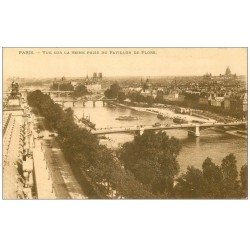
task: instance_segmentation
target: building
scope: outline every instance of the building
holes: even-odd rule
[[[176,113],[185,114],[190,114],[191,110],[189,108],[177,107],[176,106],[175,111]]]
[[[95,84],[89,84],[85,85],[88,91],[93,92],[97,92],[101,91],[101,84],[97,83],[93,83]]]
[[[131,94],[135,93],[139,94],[144,90],[140,87],[134,87],[136,88],[130,87],[128,93]]]
[[[230,98],[229,96],[225,96],[224,101],[224,109],[226,110],[230,110],[231,106],[230,103],[231,105]]]
[[[73,82],[69,80],[68,80],[63,76],[62,78],[58,80],[55,78],[52,85],[52,89],[54,90],[67,91],[71,90],[71,92],[74,88],[71,83]]]
[[[203,77],[203,79],[210,80],[212,79],[212,74],[210,73],[206,73]]]
[[[78,87],[78,82],[74,81],[71,81],[70,83],[73,87],[75,91],[76,87],[77,85]]]
[[[11,92],[6,101],[6,104],[4,108],[4,111],[23,111],[23,108],[21,106],[21,94],[19,92],[19,87],[18,83],[16,83],[12,82],[11,87]],[[22,112],[21,113],[22,115]]]
[[[163,98],[164,94],[163,89],[159,89],[158,88],[156,97],[159,101],[163,101]]]
[[[211,106],[218,107],[222,107],[223,106],[224,98],[225,97],[221,97],[215,96],[215,97],[211,99]]]
[[[244,93],[241,98],[242,102],[242,106],[243,112],[247,112],[248,110],[247,95],[247,93]]]
[[[171,91],[169,92],[171,93],[165,94],[163,95],[163,99],[166,101],[177,101],[179,97],[179,92],[175,90]]]
[[[224,106],[225,110],[230,110],[234,112],[247,112],[248,108],[247,101],[247,93],[242,93],[244,94],[237,95],[225,96],[224,102]]]
[[[231,75],[231,71],[229,67],[229,65],[226,69],[225,74],[225,76],[230,76]]]
[[[147,97],[152,96],[152,91],[147,89],[146,90],[142,90],[140,93],[142,96]]]
[[[101,72],[99,74],[98,72],[98,77],[101,81],[102,77],[103,77]]]
[[[4,144],[3,151],[3,199],[11,199],[24,198],[23,188],[24,188],[23,184],[23,180],[21,176],[18,171],[19,163],[23,162],[22,161],[22,131],[21,123],[10,113],[4,113],[3,120],[3,146]]]
[[[224,80],[236,79],[237,78],[236,74],[232,74],[230,69],[229,66],[228,66],[225,71],[225,74],[224,75],[220,75],[221,78],[224,78]]]
[[[198,100],[199,104],[205,105],[209,105],[211,101],[211,95],[207,93],[201,93],[200,97],[199,98],[199,102]]]
[[[182,102],[185,100],[185,96],[181,94],[179,94],[178,97],[177,101]]]

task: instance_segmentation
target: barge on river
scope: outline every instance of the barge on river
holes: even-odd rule
[[[133,116],[120,116],[116,118],[116,120],[120,120],[129,121],[138,120],[138,118]]]

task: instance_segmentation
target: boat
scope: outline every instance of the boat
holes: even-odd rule
[[[127,121],[138,120],[138,118],[133,116],[120,116],[115,119],[117,120],[123,120]]]
[[[78,120],[83,123],[87,126],[93,129],[95,129],[95,127],[96,125],[90,121],[84,118],[82,118]]]
[[[157,116],[158,119],[165,120],[166,119],[166,115],[165,117],[164,115],[159,113]]]
[[[104,140],[108,139],[105,135],[101,135],[100,134],[99,139],[103,139]]]
[[[197,123],[200,124],[204,123],[204,122],[197,120],[192,120],[193,123]]]
[[[178,124],[182,124],[185,123],[183,124],[188,123],[187,121],[181,118],[177,117],[176,116],[173,120],[173,122]]]
[[[156,123],[152,126],[154,127],[158,127],[162,125],[160,123]]]

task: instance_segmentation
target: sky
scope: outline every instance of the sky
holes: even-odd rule
[[[95,72],[102,72],[104,77],[107,76],[184,76],[203,75],[208,72],[214,75],[224,74],[227,66],[229,66],[232,73],[239,75],[247,75],[247,48],[114,48],[25,48],[3,48],[3,67],[4,79],[11,77],[39,78],[56,77],[84,77],[87,75],[91,76]],[[34,54],[25,54],[27,51]]]

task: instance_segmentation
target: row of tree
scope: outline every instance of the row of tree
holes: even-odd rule
[[[70,82],[66,82],[64,83],[53,83],[53,85],[51,87],[52,90],[69,91],[73,91],[73,92],[72,96],[77,98],[78,97],[85,96],[83,95],[89,94],[89,93],[85,85],[83,84],[78,84],[74,89],[74,87]]]
[[[220,199],[243,198],[247,198],[247,165],[242,166],[239,174],[234,154],[230,154],[223,159],[221,165],[217,166],[209,157],[204,161],[202,166],[202,170],[194,167],[188,167],[186,172],[177,178],[180,168],[176,158],[181,148],[179,141],[174,138],[170,138],[163,132],[155,133],[151,131],[145,131],[143,135],[136,137],[134,141],[125,143],[119,153],[119,157],[123,163],[125,168],[131,171],[138,180],[146,186],[153,193],[158,196],[173,198],[180,198]]]
[[[174,194],[176,198],[187,198],[224,199],[230,199],[247,198],[248,194],[248,172],[246,164],[242,166],[239,174],[237,170],[236,157],[232,154],[230,154],[224,158],[220,166],[217,166],[209,157],[204,161],[202,166],[202,170],[192,167],[188,167],[187,172],[177,179],[177,183],[174,189]]]
[[[115,83],[111,85],[110,86],[104,93],[107,98],[114,98],[121,102],[128,98],[133,102],[143,103],[147,103],[148,105],[152,105],[154,102],[154,98],[151,96],[144,96],[139,93],[130,93],[126,95],[122,90],[122,88],[116,83]]]
[[[51,85],[51,90],[67,91],[74,91],[74,89],[73,85],[69,82],[64,82],[60,83],[53,83],[52,87]]]
[[[31,107],[36,108],[40,115],[44,116],[46,125],[49,129],[57,131],[58,135],[58,139],[60,143],[65,156],[72,166],[73,170],[78,177],[84,177],[81,183],[85,192],[88,188],[86,185],[86,177],[90,182],[96,192],[95,198],[111,197],[142,198],[154,198],[155,196],[142,184],[137,180],[131,172],[123,168],[113,152],[108,149],[104,146],[100,145],[97,137],[90,132],[86,128],[81,128],[75,124],[72,109],[63,110],[58,104],[54,103],[50,97],[38,90],[28,94],[28,103]],[[91,194],[89,198],[93,198]]]

